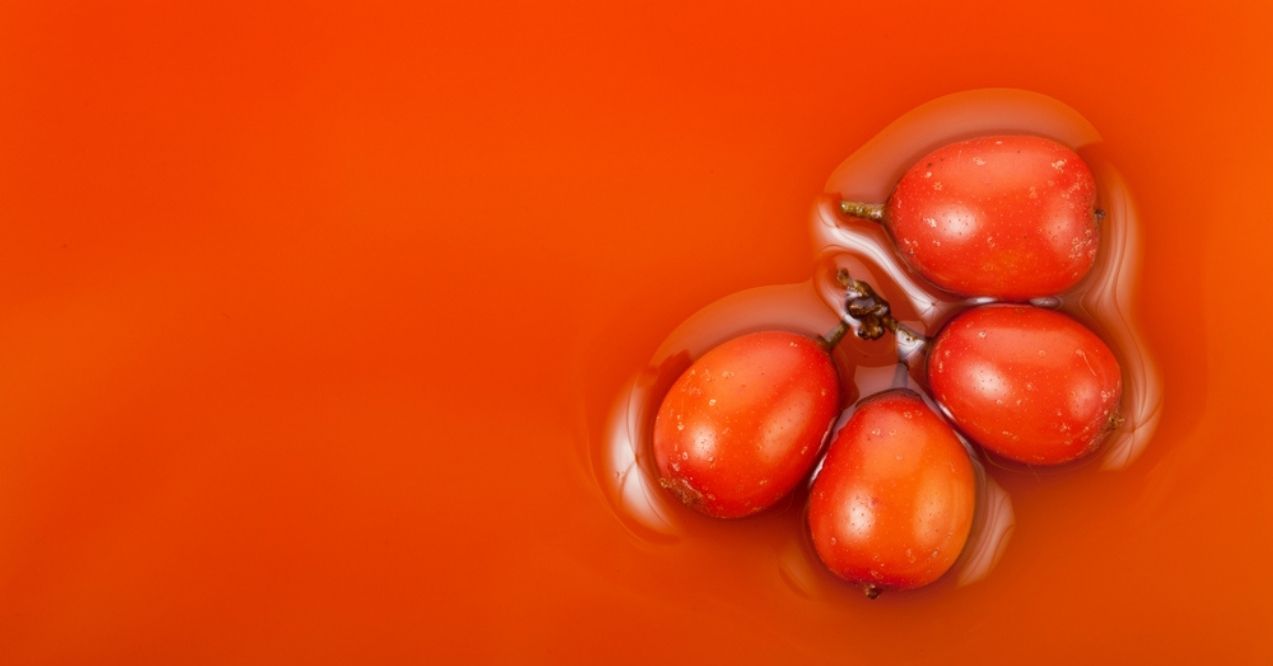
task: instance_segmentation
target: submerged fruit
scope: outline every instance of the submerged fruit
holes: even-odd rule
[[[734,338],[710,350],[681,375],[661,402],[654,426],[653,447],[661,485],[676,494],[681,501],[704,514],[721,518],[748,516],[775,504],[807,476],[839,407],[839,385],[835,367],[822,342],[793,332],[765,331]]]
[[[864,400],[833,441],[813,485],[808,512],[808,523],[817,555],[832,572],[849,581],[862,584],[870,597],[885,589],[910,589],[928,585],[943,575],[959,557],[970,532],[975,505],[976,485],[972,464],[953,430],[913,392],[897,389]]]
[[[883,207],[846,202],[841,206],[846,213],[878,219],[885,225],[902,257],[912,268],[940,288],[962,295],[1018,300],[1061,293],[1078,283],[1092,268],[1099,243],[1096,206],[1096,184],[1090,168],[1073,150],[1051,139],[1027,135],[1002,135],[975,138],[942,146],[921,158],[904,173]]]
[[[1079,458],[1095,449],[1116,419],[1122,389],[1120,365],[1111,350],[1097,335],[1065,314],[1025,305],[992,305],[971,309],[954,318],[939,334],[929,354],[927,372],[933,397],[944,406],[958,427],[975,442],[1001,456],[1029,464],[1060,464]]]

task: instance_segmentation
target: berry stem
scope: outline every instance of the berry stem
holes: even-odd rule
[[[820,337],[818,341],[828,353],[832,352],[835,348],[851,329],[850,323],[841,320],[836,327],[828,335]]]
[[[853,278],[847,270],[841,269],[837,274],[837,280],[845,290],[845,314],[857,323],[856,334],[859,338],[866,340],[874,340],[883,336],[886,331],[894,333],[902,343],[911,348],[924,345],[927,341],[924,336],[904,325],[892,316],[888,301],[879,296],[868,283]]]
[[[857,202],[842,200],[840,203],[840,209],[844,214],[877,222],[882,222],[884,219],[884,205],[871,203]]]

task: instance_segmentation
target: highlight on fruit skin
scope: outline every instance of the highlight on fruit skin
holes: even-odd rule
[[[978,445],[1008,460],[1035,465],[1055,465],[1074,461],[1094,451],[1117,423],[1123,383],[1118,359],[1102,339],[1079,322],[1060,312],[1026,305],[997,304],[973,308],[957,315],[940,331],[928,353],[927,376],[933,398],[943,406],[959,429]]]
[[[1098,253],[1099,238],[1096,182],[1089,166],[1071,148],[1047,138],[1030,135],[997,135],[979,137],[947,144],[923,156],[904,173],[883,205],[843,201],[840,209],[848,215],[876,220],[884,224],[900,256],[915,271],[939,288],[959,295],[1017,301],[1062,293],[1073,287],[1091,271]]]
[[[916,394],[908,390],[891,390],[863,400],[845,426],[835,435],[812,487],[808,508],[808,525],[817,556],[829,570],[846,581],[862,585],[865,593],[872,598],[882,591],[915,589],[935,582],[955,564],[969,537],[976,504],[976,477],[969,455],[951,427]]]
[[[820,452],[823,441],[839,411],[840,392],[839,379],[825,341],[786,331],[762,331],[730,339],[702,355],[676,380],[661,403],[654,423],[653,450],[661,485],[694,510],[716,518],[741,518],[771,507],[807,478]]]

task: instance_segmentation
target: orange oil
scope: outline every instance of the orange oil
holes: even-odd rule
[[[0,8],[0,663],[20,664],[571,663],[1010,663],[1269,662],[1273,553],[1268,404],[1268,204],[1273,16],[1262,2],[1154,6],[1077,0],[1061,5],[963,3],[392,3],[25,3]],[[733,325],[785,322],[821,333],[830,316],[822,288],[835,262],[852,261],[893,290],[886,265],[853,258],[855,227],[823,227],[813,212],[829,191],[879,197],[918,144],[868,143],[908,111],[953,92],[992,89],[1032,90],[1074,110],[1101,138],[1082,142],[1106,190],[1130,193],[1140,269],[1114,282],[1134,344],[1117,351],[1152,359],[1162,402],[1152,436],[1115,471],[1102,460],[1058,472],[986,469],[1010,500],[1013,526],[983,577],[869,601],[824,575],[801,545],[800,499],[742,524],[671,513],[672,530],[638,521],[600,472],[618,397],[698,309],[751,287],[783,304]],[[840,358],[867,391],[896,379],[888,345]],[[1079,302],[1063,304],[1116,342],[1120,325]],[[705,329],[682,345],[693,351],[726,331]],[[925,322],[921,307],[900,305],[909,321]],[[843,161],[879,149],[880,164]]]

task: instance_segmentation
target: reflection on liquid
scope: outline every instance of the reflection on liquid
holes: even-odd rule
[[[979,482],[977,508],[971,533],[962,555],[953,568],[951,575],[959,586],[967,585],[983,579],[995,566],[1004,552],[1015,524],[1015,517],[1011,501],[1006,491],[989,476],[981,465],[976,464]]]
[[[1162,400],[1162,387],[1157,368],[1145,350],[1145,346],[1130,317],[1134,284],[1140,262],[1139,243],[1140,225],[1123,179],[1111,166],[1103,165],[1096,171],[1101,189],[1101,201],[1106,213],[1101,252],[1093,275],[1086,282],[1087,287],[1079,295],[1077,305],[1090,315],[1100,316],[1103,326],[1101,333],[1118,355],[1124,373],[1124,391],[1121,411],[1124,423],[1110,435],[1100,462],[1102,469],[1115,470],[1126,468],[1143,452],[1158,424]]]
[[[662,541],[674,538],[677,531],[674,516],[666,502],[666,497],[641,464],[641,442],[640,425],[648,408],[632,382],[610,418],[610,429],[607,449],[600,462],[612,478],[610,484],[602,484],[608,496],[617,508],[620,519],[638,535]]]

